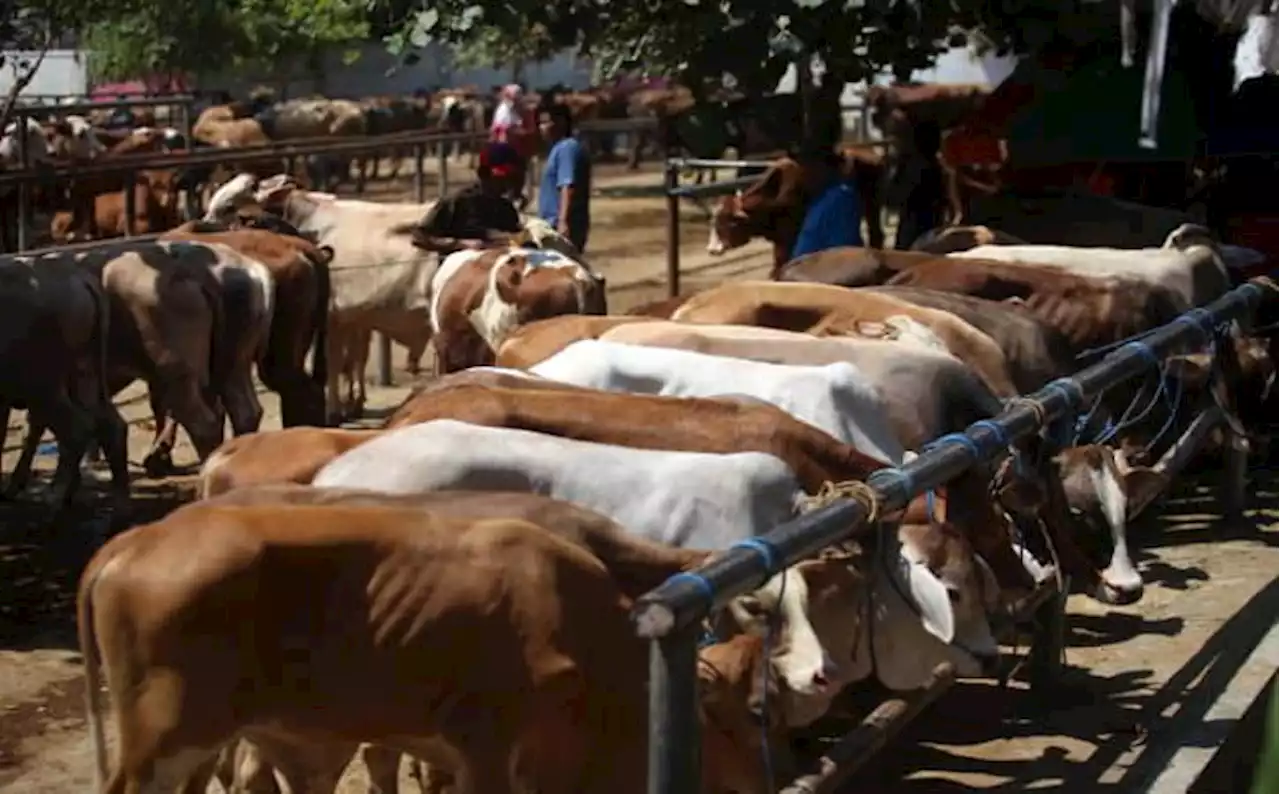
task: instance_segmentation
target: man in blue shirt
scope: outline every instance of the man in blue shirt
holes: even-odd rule
[[[791,252],[791,258],[839,246],[862,246],[861,231],[861,209],[857,192],[842,176],[839,157],[829,149],[806,148],[796,158],[802,169],[804,189],[808,202],[804,217]]]
[[[552,103],[541,108],[539,112],[539,127],[544,138],[550,144],[542,174],[537,203],[538,215],[573,243],[580,251],[584,250],[590,225],[589,202],[591,186],[591,165],[587,152],[573,135],[572,119],[568,106]]]

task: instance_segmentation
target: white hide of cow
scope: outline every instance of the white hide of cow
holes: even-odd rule
[[[71,155],[76,158],[92,158],[106,152],[109,148],[99,141],[89,120],[82,116],[76,115],[65,116],[64,120],[71,130],[73,143]]]
[[[787,465],[772,455],[756,452],[721,454],[636,449],[569,439],[523,430],[472,425],[450,419],[394,429],[334,459],[315,475],[313,486],[366,488],[389,493],[418,493],[454,489],[534,492],[577,504],[605,515],[639,537],[683,548],[721,549],[766,532],[796,515],[804,493]],[[876,674],[885,685],[899,690],[920,687],[938,661],[950,660],[962,676],[982,672],[972,652],[988,657],[997,653],[977,584],[945,582],[934,575],[915,548],[888,540],[882,544],[883,564],[873,565],[871,604],[864,594],[851,594],[847,608],[817,635],[808,622],[803,583],[788,581],[784,592],[782,656],[774,658],[790,689],[787,705],[788,721],[800,726],[822,715],[840,688],[873,672],[869,653],[854,653],[855,646],[871,647],[863,617],[871,615],[875,632]],[[958,604],[980,606],[957,614],[952,595]],[[993,578],[982,563],[983,578]]]
[[[529,369],[533,374],[574,385],[603,390],[680,397],[711,397],[736,393],[768,402],[890,466],[900,464],[904,448],[891,431],[887,407],[873,383],[849,363],[838,362],[821,366],[797,366],[766,363],[668,348],[644,347],[591,339],[577,341]]]
[[[588,311],[588,291],[596,287],[594,275],[581,263],[557,251],[519,248],[501,255],[489,271],[486,289],[479,306],[471,312],[469,319],[474,329],[486,342],[492,350],[496,351],[504,339],[519,324],[519,306],[505,302],[498,289],[497,280],[502,268],[518,257],[523,260],[523,275],[528,275],[535,269],[555,269],[570,272],[575,293],[578,313],[585,315]]]
[[[11,169],[22,167],[20,145],[25,148],[26,164],[30,165],[49,162],[50,156],[47,142],[42,125],[33,118],[26,117],[7,123],[0,139],[0,168]],[[23,123],[26,135],[20,136],[18,130],[19,123]]]
[[[1185,224],[1170,233],[1162,248],[1127,249],[1046,245],[983,245],[947,256],[961,258],[989,259],[1004,262],[1055,266],[1083,276],[1108,276],[1126,278],[1170,290],[1178,299],[1182,311],[1209,303],[1230,289],[1231,281],[1218,246],[1209,238],[1209,232],[1199,227]]]
[[[257,179],[252,173],[240,173],[233,177],[217,189],[210,198],[203,220],[212,222],[216,222],[224,220],[235,214],[238,209],[253,202],[253,191],[257,185]]]

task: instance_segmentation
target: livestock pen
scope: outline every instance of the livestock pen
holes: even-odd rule
[[[1163,621],[1150,619],[1164,610],[1187,615],[1183,644],[1197,645],[1187,663],[1158,643],[1150,653],[1168,653],[1180,667],[1159,672],[1159,691],[1142,699],[1142,714],[1133,720],[1164,721],[1174,705],[1187,698],[1186,708],[1167,719],[1166,747],[1142,764],[1148,767],[1171,754],[1183,772],[1197,770],[1212,749],[1190,747],[1183,726],[1200,715],[1219,722],[1233,719],[1232,695],[1256,685],[1256,669],[1276,657],[1276,634],[1266,635],[1266,620],[1276,612],[1276,587],[1258,587],[1259,548],[1271,551],[1266,539],[1274,537],[1274,529],[1247,534],[1223,525],[1201,529],[1209,562],[1202,562],[1207,578],[1197,596],[1204,604],[1197,613],[1182,602],[1175,607],[1164,606],[1177,588],[1152,587],[1156,603],[1149,608],[1145,602],[1130,611],[1084,614],[1085,622],[1062,616],[1057,588],[1043,588],[1037,597],[1050,599],[1039,611],[1041,641],[1032,667],[1045,685],[1037,687],[1037,697],[1053,699],[1060,628],[1067,644],[1078,644],[1083,633],[1106,635],[1106,625],[1130,625],[1132,632],[1155,631],[1157,640],[1166,639]],[[0,665],[24,669],[6,677],[0,700],[5,716],[0,731],[0,788],[45,793],[87,785],[88,766],[83,757],[83,730],[77,718],[83,692],[78,677],[62,678],[77,669],[65,662],[75,657],[59,648],[65,643],[65,630],[58,620],[59,575],[49,575],[49,564],[74,567],[77,542],[61,529],[50,534],[39,525],[16,543],[12,529],[0,560],[0,570],[8,569],[9,594],[0,599]],[[906,791],[968,790],[997,787],[1008,790],[1045,789],[1067,791],[1120,789],[1116,781],[1093,782],[1115,772],[1113,767],[1140,767],[1133,759],[1135,741],[1111,740],[1082,762],[1071,747],[1070,758],[1029,759],[1026,754],[1042,752],[1033,740],[1015,738],[1028,733],[1026,717],[1002,721],[1001,706],[1013,696],[990,687],[961,682],[935,704],[931,712],[945,713],[953,700],[959,710],[959,726],[951,730],[951,745],[964,743],[954,737],[970,730],[993,739],[1008,739],[1003,761],[983,766],[982,756],[1000,756],[1000,750],[977,752],[977,761],[936,748],[947,742],[928,732],[928,715],[905,728],[922,731],[872,763],[888,770],[867,770],[885,778],[884,788]],[[611,278],[612,298],[621,306],[656,296],[663,290],[662,269],[668,255],[663,243],[663,197],[646,200],[618,200],[618,225],[651,225],[642,245],[650,255],[643,265],[627,258],[636,246],[617,229],[610,229],[595,260]],[[1109,374],[1093,374],[1094,367],[1073,378],[1075,386],[1063,383],[1038,393],[1048,422],[1079,411],[1098,389],[1119,381],[1121,372],[1133,378],[1149,359],[1146,350],[1162,356],[1172,343],[1198,340],[1200,324],[1218,325],[1199,313],[1142,340],[1146,346],[1127,347],[1111,356]],[[840,777],[889,737],[885,726],[898,727],[949,687],[952,679],[941,669],[934,685],[922,694],[892,699],[870,712],[856,732],[860,736],[823,752],[822,770],[796,781],[792,791],[832,790]],[[988,454],[997,435],[990,424],[971,428],[964,442],[955,437],[904,469],[922,488],[959,466],[974,464],[973,449]],[[685,212],[677,242],[684,249],[685,273],[698,273],[698,284],[730,275],[759,275],[760,246],[746,248],[743,259],[706,260],[690,247],[706,238],[696,215]],[[864,508],[856,502],[837,505],[792,529],[806,529],[807,536],[764,548],[778,559],[795,557],[819,539],[812,537],[814,520],[842,521],[848,527]],[[1035,410],[1027,406],[1001,417],[1001,428],[1010,435],[1032,432],[1042,426]],[[737,552],[726,577],[763,575],[761,552]],[[885,512],[906,493],[899,475],[887,474],[880,484],[887,485],[877,509]],[[1257,487],[1246,494],[1253,509],[1275,501],[1264,470],[1253,474]],[[1233,297],[1234,305],[1212,319],[1248,314],[1262,293]],[[38,652],[58,659],[44,679],[26,679]],[[1143,656],[1126,657],[1126,645],[1117,645],[1113,667],[1122,671],[1139,664]],[[679,596],[687,603],[698,601],[700,585],[687,580],[678,588],[695,588],[692,593]],[[1176,574],[1195,581],[1193,571],[1156,571],[1162,580],[1175,581]],[[1149,567],[1178,565],[1178,558],[1165,556],[1148,561]],[[381,393],[378,405],[390,405],[407,390]],[[855,790],[881,790],[881,783],[858,778]],[[133,405],[130,418],[144,424],[148,419],[142,405]],[[343,784],[342,794],[358,790],[358,771]],[[1094,733],[1123,733],[1123,726],[1093,726]],[[1202,432],[1221,417],[1208,415],[1198,426]],[[1126,786],[1139,783],[1139,776],[1119,774]],[[673,779],[671,788],[655,790],[652,776],[649,790],[680,791],[680,781]],[[19,680],[40,680],[34,689],[22,690]],[[1219,544],[1237,543],[1233,552],[1217,551]],[[653,601],[648,615],[657,615],[663,601]],[[919,781],[922,774],[945,778],[946,785],[936,780]],[[1036,720],[1056,724],[1050,710]],[[685,614],[702,608],[696,603],[681,607]],[[1177,447],[1190,452],[1196,445],[1193,439]],[[1085,652],[1074,648],[1076,666]],[[24,599],[11,598],[20,589],[27,593]],[[996,712],[992,719],[980,716],[983,712]],[[1017,769],[1002,777],[998,771]],[[40,620],[52,612],[55,620]],[[669,739],[688,734],[671,733]]]

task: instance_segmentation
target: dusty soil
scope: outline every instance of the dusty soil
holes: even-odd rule
[[[1070,600],[1067,670],[1059,689],[1036,694],[1016,680],[1003,690],[986,683],[963,683],[952,690],[847,788],[859,791],[953,792],[973,789],[1082,791],[1130,789],[1136,777],[1161,760],[1183,725],[1204,715],[1204,701],[1224,685],[1222,671],[1234,667],[1276,619],[1276,476],[1274,467],[1252,474],[1253,509],[1245,523],[1227,526],[1215,520],[1215,492],[1205,484],[1213,476],[1190,479],[1144,527],[1139,558],[1148,587],[1143,602],[1130,607],[1103,607],[1078,597]],[[57,794],[91,789],[91,752],[82,716],[84,687],[75,640],[73,607],[76,577],[105,531],[99,492],[90,487],[82,508],[54,523],[31,501],[0,507],[0,791],[22,794]],[[593,206],[594,225],[587,255],[608,278],[613,311],[665,297],[665,203],[659,198],[599,198]],[[148,481],[137,468],[153,429],[142,388],[134,385],[117,400],[130,424],[136,510],[141,521],[157,517],[190,497],[191,476]],[[686,290],[725,279],[761,276],[769,260],[763,244],[714,260],[702,253],[707,228],[697,208],[683,207],[680,262]],[[413,384],[397,365],[394,388],[369,387],[371,418],[397,405]],[[5,471],[13,465],[25,426],[11,419],[4,445]],[[342,794],[364,791],[363,770],[355,763],[341,787]],[[264,392],[265,428],[280,427],[275,396]],[[652,176],[599,177],[598,186],[657,180]],[[174,456],[179,465],[195,463],[186,440]],[[403,194],[371,189],[368,197],[403,201]],[[41,454],[37,466],[47,474],[54,456]],[[393,362],[403,364],[403,354],[396,349]]]

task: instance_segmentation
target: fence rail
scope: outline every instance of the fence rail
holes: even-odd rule
[[[88,113],[100,110],[106,110],[176,106],[183,106],[188,108],[196,101],[194,96],[189,94],[175,94],[162,97],[152,97],[118,100],[88,101],[69,104],[25,105],[15,105],[11,112],[12,116],[72,115]]]
[[[944,484],[979,462],[999,456],[1009,442],[1075,419],[1100,393],[1135,378],[1187,343],[1209,342],[1220,322],[1245,319],[1265,298],[1276,300],[1276,288],[1248,282],[1203,308],[1194,309],[1136,341],[1125,344],[1094,365],[1050,383],[1038,391],[1016,401],[997,418],[973,424],[963,433],[938,439],[937,445],[903,467],[882,469],[867,479],[872,497],[840,500],[793,520],[756,539],[753,548],[740,547],[727,550],[693,573],[678,575],[638,599],[631,618],[638,635],[650,641],[650,689],[648,791],[652,794],[680,794],[699,790],[699,734],[695,670],[700,621],[713,610],[764,584],[771,576],[835,543],[875,529],[866,525],[866,517],[900,510],[916,495]],[[1051,664],[1058,654],[1042,648],[1047,634],[1061,636],[1060,595],[1057,621],[1037,639],[1039,665]],[[1239,514],[1241,483],[1226,483],[1227,514]],[[1237,458],[1248,452],[1246,444],[1228,444],[1228,457]],[[1243,478],[1244,465],[1228,460],[1228,475]]]
[[[259,145],[177,153],[124,155],[70,165],[39,166],[0,173],[0,186],[40,183],[52,179],[66,179],[158,169],[177,169],[239,163],[252,160],[283,159],[322,155],[360,154],[385,149],[484,140],[488,133],[469,132],[411,131],[391,134],[343,138],[325,137],[288,140]],[[601,134],[620,131],[637,131],[652,128],[655,123],[644,119],[626,122],[630,126],[622,127],[611,122],[585,123],[578,129],[587,134]]]

